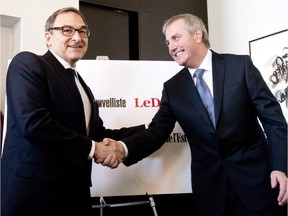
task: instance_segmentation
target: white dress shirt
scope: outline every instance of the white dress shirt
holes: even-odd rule
[[[204,69],[205,71],[202,77],[208,86],[212,95],[213,98],[213,84],[212,67],[212,53],[209,49],[199,68]],[[193,76],[193,75],[196,70],[197,69],[193,69],[189,68],[187,69],[190,71],[192,78]],[[196,87],[196,78],[197,77],[193,78],[193,80]]]

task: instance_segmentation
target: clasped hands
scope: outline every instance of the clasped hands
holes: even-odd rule
[[[102,142],[95,142],[95,149],[93,157],[95,163],[100,164],[104,166],[110,167],[112,169],[117,168],[118,166],[122,161],[125,155],[125,151],[123,145],[120,143],[112,139],[106,138],[104,138]]]

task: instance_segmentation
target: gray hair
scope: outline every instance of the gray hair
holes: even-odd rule
[[[60,9],[54,12],[47,20],[45,26],[45,31],[48,31],[49,28],[53,27],[55,20],[59,14],[65,13],[68,12],[73,12],[77,14],[82,18],[84,22],[86,27],[88,28],[88,24],[83,14],[77,9],[73,7],[66,7],[61,9]]]
[[[192,33],[198,28],[200,28],[202,31],[203,35],[202,39],[207,48],[210,48],[209,36],[205,26],[202,20],[198,17],[194,15],[186,13],[187,14],[181,14],[173,16],[165,21],[164,22],[162,29],[162,33],[165,35],[167,29],[169,25],[170,25],[174,22],[180,19],[183,19],[186,25],[188,31]]]

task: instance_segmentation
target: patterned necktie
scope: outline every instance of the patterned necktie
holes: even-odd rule
[[[196,87],[204,105],[209,114],[209,115],[214,127],[215,127],[215,119],[214,108],[214,104],[213,100],[212,95],[206,83],[203,79],[202,77],[205,71],[204,69],[197,69],[194,73],[193,77],[196,77]]]

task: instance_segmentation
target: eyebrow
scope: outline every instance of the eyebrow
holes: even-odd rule
[[[69,25],[63,25],[60,27],[68,27],[75,28],[73,26]],[[82,27],[76,28],[79,29],[84,28],[88,29],[88,27],[84,25],[80,26]]]

